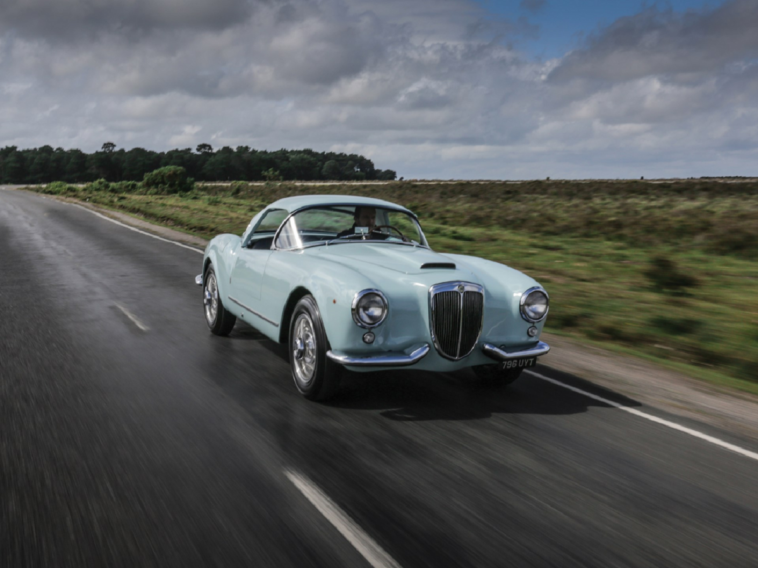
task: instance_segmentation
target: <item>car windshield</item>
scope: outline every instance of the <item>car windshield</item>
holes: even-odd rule
[[[417,220],[406,212],[378,207],[364,206],[325,206],[305,209],[293,215],[280,230],[275,246],[280,249],[298,249],[311,246],[371,242],[429,247]]]

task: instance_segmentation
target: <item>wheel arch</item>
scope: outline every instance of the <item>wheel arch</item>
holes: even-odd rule
[[[290,294],[284,307],[280,321],[280,327],[279,342],[283,344],[287,342],[289,338],[290,319],[291,319],[295,307],[300,299],[307,295],[312,295],[311,291],[304,286],[301,285],[294,288]]]

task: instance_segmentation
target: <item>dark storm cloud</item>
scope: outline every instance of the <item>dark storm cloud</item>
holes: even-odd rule
[[[669,10],[661,10],[656,7],[649,8],[636,15],[620,19],[607,28],[590,37],[586,47],[569,54],[551,74],[550,80],[563,81],[577,78],[610,81],[626,81],[652,75],[679,75],[683,81],[691,80],[693,74],[706,74],[721,70],[727,64],[758,56],[758,2],[754,0],[730,0],[716,8],[679,14]]]
[[[547,3],[546,0],[521,0],[520,4],[520,8],[521,8],[532,13],[537,13],[544,8]]]
[[[221,29],[244,20],[249,16],[254,5],[266,0],[121,0],[117,2],[110,0],[3,0],[0,4],[0,30],[14,30],[19,36],[38,38],[47,42],[66,41],[85,41],[93,37],[111,34],[141,34],[155,30],[190,29],[194,30]]]

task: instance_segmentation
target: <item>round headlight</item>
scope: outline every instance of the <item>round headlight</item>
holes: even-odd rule
[[[388,304],[386,299],[380,291],[376,290],[364,290],[355,295],[352,307],[352,313],[355,323],[361,327],[368,328],[376,327],[383,322],[386,317],[388,309]]]
[[[547,314],[549,306],[549,298],[546,292],[542,288],[536,287],[528,290],[522,295],[520,302],[520,307],[522,318],[531,323],[535,323],[544,319]]]

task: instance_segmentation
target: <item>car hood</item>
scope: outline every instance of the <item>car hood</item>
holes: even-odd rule
[[[422,274],[432,272],[448,272],[452,275],[461,272],[456,265],[455,261],[446,256],[425,248],[383,243],[351,243],[311,249],[321,257],[356,269],[362,272],[372,272],[376,269],[404,274]]]

